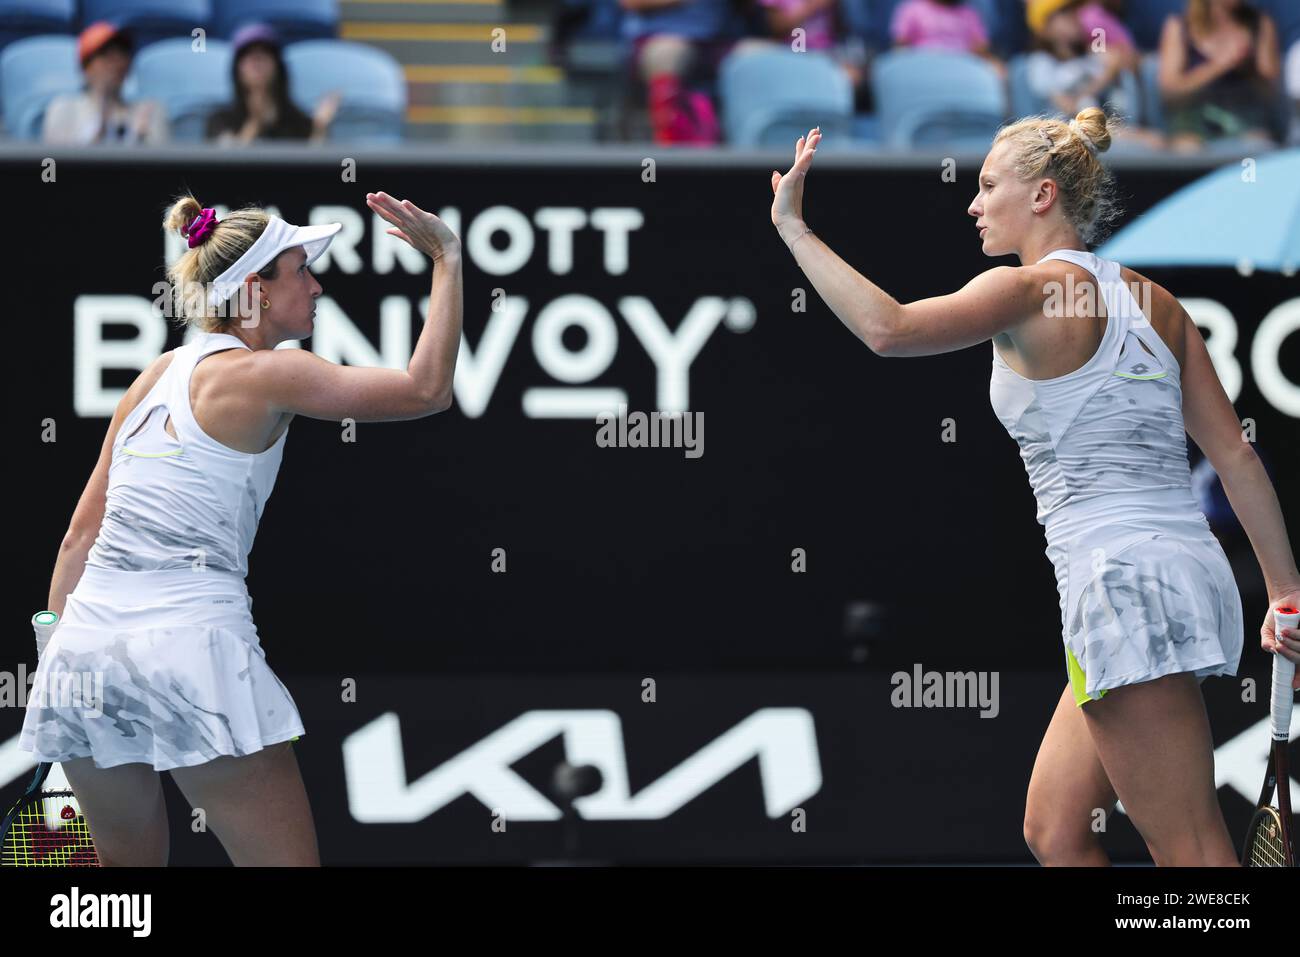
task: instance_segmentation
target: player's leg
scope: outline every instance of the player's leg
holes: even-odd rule
[[[1234,866],[1239,863],[1217,797],[1214,779],[1213,744],[1205,705],[1195,675],[1185,672],[1108,690],[1102,699],[1085,703],[1081,710],[1107,776],[1158,865],[1191,866]]]
[[[97,768],[89,757],[61,761],[61,767],[86,819],[100,861],[103,866],[166,866],[169,852],[169,836],[165,804],[159,776],[152,766],[142,763],[129,763],[107,768]]]
[[[1115,804],[1116,798],[1074,697],[1071,686],[1067,684],[1054,712],[1036,758],[1027,795],[1023,835],[1036,859],[1043,865],[1102,866],[1110,863],[1101,843],[1097,823],[1105,821]]]
[[[245,756],[217,758],[204,764],[171,770],[172,776],[193,808],[203,810],[207,827],[214,832],[236,866],[320,866],[313,816],[301,776],[290,742],[281,742]]]

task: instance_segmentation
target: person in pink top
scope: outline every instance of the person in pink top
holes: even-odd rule
[[[834,44],[834,28],[833,17],[837,0],[758,0],[758,5],[764,8],[768,31],[771,36],[787,40],[797,27],[804,30],[804,43],[807,50],[829,50]]]
[[[906,0],[894,9],[890,31],[895,47],[948,50],[975,54],[989,61],[1001,75],[1005,75],[1005,66],[991,51],[988,34],[978,12],[965,4],[964,0]]]
[[[1109,10],[1101,3],[1094,0],[1080,6],[1077,12],[1079,23],[1090,42],[1097,39],[1103,39],[1107,50],[1131,52],[1136,58],[1136,44],[1131,34],[1116,15]]]
[[[766,30],[764,35],[744,38],[737,43],[734,52],[742,53],[771,48],[775,43],[798,52],[816,51],[832,58],[849,79],[854,91],[862,85],[865,75],[866,55],[861,42],[852,37],[837,37],[836,7],[838,0],[758,0],[758,5],[764,9]]]
[[[1117,15],[1118,0],[1089,0],[1085,4],[1075,0],[1057,0],[1044,4],[1036,0],[1026,0],[1027,18],[1033,34],[1041,34],[1047,18],[1057,11],[1072,8],[1088,50],[1095,54],[1113,54],[1123,70],[1138,70],[1140,55],[1133,37]]]

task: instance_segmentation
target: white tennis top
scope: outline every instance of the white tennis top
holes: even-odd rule
[[[272,492],[282,458],[287,428],[270,448],[257,454],[233,450],[207,435],[196,422],[189,399],[190,377],[200,359],[217,351],[248,347],[234,335],[207,332],[174,350],[172,362],[145,397],[125,419],[114,441],[104,519],[86,563],[91,566],[132,571],[201,567],[247,576],[248,558],[266,500]],[[170,414],[175,438],[163,428]]]
[[[1181,371],[1177,360],[1142,312],[1133,293],[1123,281],[1119,264],[1082,250],[1058,249],[1038,260],[1061,259],[1079,264],[1093,273],[1109,319],[1097,353],[1080,368],[1066,375],[1044,380],[1030,380],[1013,371],[994,347],[989,399],[998,418],[1019,446],[1037,503],[1037,519],[1045,528],[1049,544],[1068,539],[1102,522],[1113,525],[1132,519],[1159,519],[1208,527],[1192,492],[1182,411]]]

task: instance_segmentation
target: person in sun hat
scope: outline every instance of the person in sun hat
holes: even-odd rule
[[[122,98],[122,88],[131,66],[133,42],[130,32],[111,22],[99,21],[88,25],[78,37],[77,52],[85,83],[82,92],[55,97],[47,108],[41,135],[42,142],[64,145],[84,145],[100,143],[136,143],[155,144],[165,142],[169,136],[164,108],[158,102],[148,99],[127,104]]]

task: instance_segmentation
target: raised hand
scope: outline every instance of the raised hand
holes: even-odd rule
[[[448,254],[460,254],[460,238],[437,216],[421,209],[409,200],[397,200],[386,192],[367,193],[366,200],[368,206],[396,228],[385,230],[388,234],[396,236],[430,257],[436,262]]]
[[[821,137],[820,127],[814,129],[805,137],[800,137],[796,144],[794,164],[785,175],[773,170],[771,181],[774,195],[771,213],[772,223],[778,230],[803,222],[802,206],[804,181]]]

